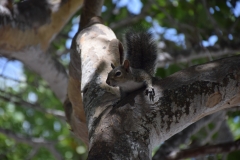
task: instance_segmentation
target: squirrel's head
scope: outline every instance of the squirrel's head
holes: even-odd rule
[[[119,87],[130,80],[129,79],[130,74],[128,73],[132,72],[130,70],[130,62],[127,60],[125,60],[123,64],[124,65],[122,65],[115,67],[112,63],[111,65],[112,69],[108,75],[106,82],[109,85],[114,87],[119,86]]]

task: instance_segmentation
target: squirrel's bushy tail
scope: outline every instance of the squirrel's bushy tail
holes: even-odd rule
[[[124,58],[128,59],[131,63],[130,66],[133,68],[138,69],[142,69],[149,73],[150,75],[154,75],[155,69],[155,64],[157,56],[157,46],[154,40],[153,39],[153,35],[150,33],[146,31],[135,31],[132,29],[131,29],[126,32],[125,36],[127,51],[127,57]]]

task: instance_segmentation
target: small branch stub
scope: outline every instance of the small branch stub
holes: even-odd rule
[[[208,97],[208,99],[206,103],[206,107],[212,108],[213,107],[219,103],[220,101],[221,103],[222,97],[221,93],[217,92],[216,92],[212,94]]]

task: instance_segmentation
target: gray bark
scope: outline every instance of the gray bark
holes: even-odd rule
[[[202,65],[194,66],[176,73],[164,79],[154,79],[153,84],[156,94],[154,102],[151,102],[148,97],[144,95],[144,88],[138,90],[132,93],[121,101],[117,106],[113,107],[112,103],[119,99],[118,93],[115,88],[110,87],[105,83],[107,74],[111,71],[110,63],[117,64],[119,59],[118,43],[110,44],[115,37],[111,30],[105,26],[100,24],[96,24],[83,30],[78,37],[77,42],[81,42],[78,47],[78,53],[80,53],[82,71],[81,90],[83,94],[83,101],[88,127],[90,143],[89,146],[89,159],[151,159],[151,152],[154,147],[198,120],[208,115],[223,109],[233,107],[239,104],[239,88],[238,84],[240,67],[239,56],[211,62]]]
[[[179,150],[179,147],[180,145],[189,143],[190,139],[190,137],[200,130],[202,128],[207,125],[217,117],[223,117],[225,114],[224,110],[211,115],[209,115],[194,123],[189,126],[182,131],[176,134],[167,140],[163,143],[155,154],[152,159],[155,160],[160,160],[158,159],[164,160],[169,158],[171,156],[169,155],[174,155],[175,152]]]
[[[88,136],[85,113],[83,106],[81,88],[81,61],[79,57],[79,54],[76,49],[79,45],[79,42],[77,38],[80,31],[81,30],[87,26],[93,24],[97,23],[101,21],[101,18],[94,16],[100,16],[103,3],[104,0],[92,0],[90,1],[84,1],[84,3],[81,16],[80,26],[78,30],[78,33],[74,36],[71,47],[71,51],[70,56],[71,58],[69,66],[69,79],[68,86],[67,97],[64,103],[64,108],[67,121],[70,124],[72,132],[79,138],[88,146]],[[96,17],[92,19],[91,20],[92,17]]]

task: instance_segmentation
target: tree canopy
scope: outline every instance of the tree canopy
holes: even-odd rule
[[[133,0],[129,1],[123,0],[105,1],[102,6],[102,1],[89,0],[84,2],[75,0],[50,1],[22,0],[1,0],[0,5],[0,106],[0,159],[86,159],[88,152],[86,132],[77,135],[70,118],[65,116],[63,105],[67,92],[68,81],[72,81],[74,85],[70,87],[79,87],[75,80],[79,77],[69,69],[76,67],[81,64],[70,63],[70,59],[77,58],[69,55],[75,46],[71,43],[76,41],[76,33],[82,30],[93,14],[98,15],[100,12],[105,25],[110,27],[121,42],[126,29],[133,26],[142,26],[152,32],[159,48],[156,76],[171,79],[170,75],[175,78],[172,74],[190,67],[219,59],[238,55],[240,50],[239,46],[240,40],[239,30],[240,0],[214,0],[210,1],[202,0]],[[184,158],[207,159],[220,159],[237,160],[240,155],[239,151],[233,151],[229,149],[234,146],[239,150],[239,142],[240,134],[239,101],[235,107],[227,109],[211,114],[195,122],[182,131],[170,137],[152,151],[153,159],[174,159],[174,155]],[[81,122],[81,127],[86,129],[85,116]],[[225,62],[232,62],[231,58],[227,61],[220,61],[223,67]],[[237,65],[238,56],[233,62]],[[78,99],[79,104],[83,102]]]

